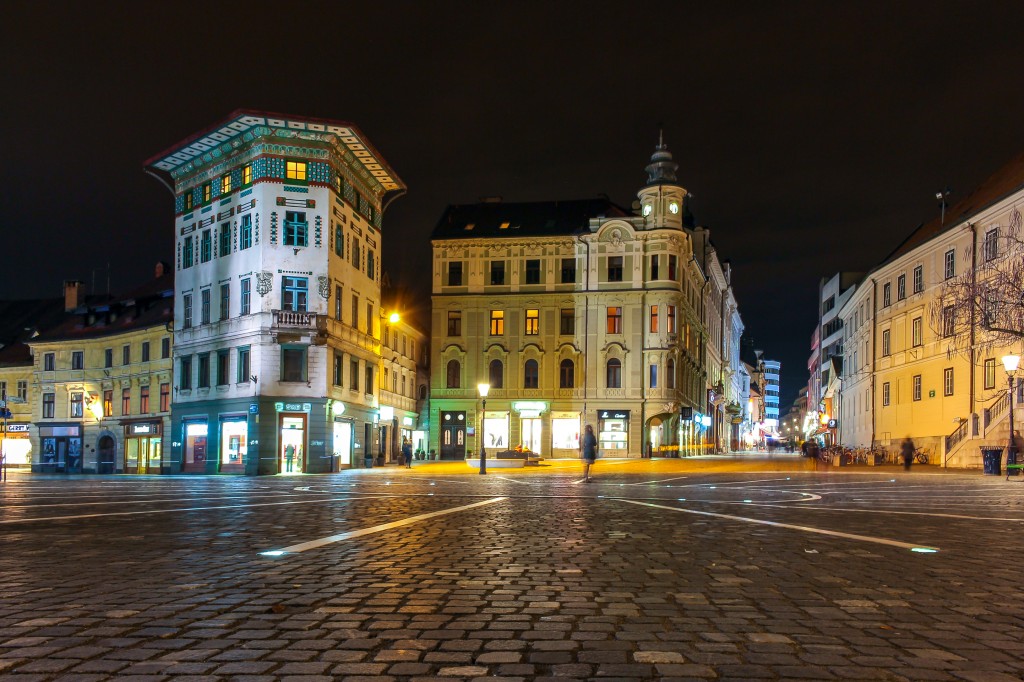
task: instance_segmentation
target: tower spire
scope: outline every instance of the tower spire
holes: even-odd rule
[[[644,168],[648,174],[648,184],[675,183],[677,180],[675,173],[678,168],[678,164],[673,161],[672,154],[668,151],[663,138],[663,130],[659,128],[659,141],[655,151],[651,158],[651,163]]]

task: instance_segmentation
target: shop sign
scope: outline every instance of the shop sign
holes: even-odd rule
[[[693,420],[693,408],[688,406],[681,406],[680,409],[680,419],[684,421],[689,421]]]
[[[608,419],[628,419],[630,414],[630,410],[600,410],[598,413],[598,418],[603,420]]]
[[[712,419],[710,415],[701,415],[700,424],[705,427],[710,427],[712,423]]]
[[[514,401],[512,405],[513,410],[521,413],[526,412],[537,413],[530,415],[521,415],[524,416],[539,416],[539,413],[544,412],[547,408],[547,403],[542,401]]]
[[[403,426],[410,426],[410,427],[414,425],[413,420],[413,418],[407,416],[402,419]]]
[[[310,443],[311,447],[320,447],[324,446],[325,442],[326,441],[320,440],[311,440]]]
[[[249,406],[249,413],[252,414],[258,414],[259,412],[259,407],[258,403],[251,403]]]
[[[392,421],[394,418],[394,410],[393,406],[384,405],[380,407],[379,411],[381,420],[388,421]]]
[[[832,419],[828,420],[827,425],[829,429],[835,429],[838,423],[836,419]]]
[[[134,424],[130,425],[130,435],[143,435],[150,434],[155,432],[154,425],[149,423],[143,424]]]
[[[311,403],[293,403],[275,402],[275,410],[279,412],[311,412]]]
[[[29,429],[29,424],[12,424],[10,423],[6,425],[6,433],[27,433]]]

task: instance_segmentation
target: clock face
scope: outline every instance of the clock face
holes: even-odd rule
[[[652,207],[649,203],[643,207],[643,208],[642,212],[644,216],[649,216],[652,211]]]
[[[669,203],[669,209],[671,213],[676,214],[679,212],[679,205],[678,203],[673,201]]]

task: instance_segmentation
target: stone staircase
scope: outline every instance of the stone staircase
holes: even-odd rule
[[[1009,438],[1009,394],[1005,393],[966,421],[961,422],[957,429],[945,437],[942,450],[942,459],[937,464],[955,468],[981,469],[983,465],[981,451],[981,447],[1000,447],[1004,449],[1003,458],[1005,463],[1006,449]],[[1022,431],[1024,416],[1021,409],[1021,403],[1017,402],[1014,406],[1014,426],[1017,431]]]

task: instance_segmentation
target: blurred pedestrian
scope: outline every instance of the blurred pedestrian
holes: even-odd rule
[[[411,468],[412,460],[412,452],[411,443],[408,438],[403,438],[403,441],[401,450],[403,458],[406,468]]]
[[[901,442],[901,454],[905,471],[909,471],[913,462],[916,450],[913,442],[909,435]]]
[[[581,443],[581,449],[584,462],[584,468],[585,482],[591,482],[590,471],[596,460],[597,452],[597,440],[591,425],[587,423]]]

